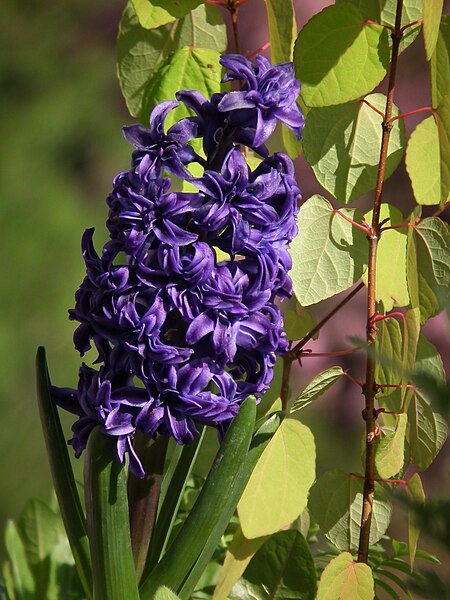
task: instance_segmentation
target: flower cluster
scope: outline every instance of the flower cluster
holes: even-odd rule
[[[224,81],[234,79],[243,81],[242,90],[215,94],[208,100],[196,91],[180,91],[176,97],[196,114],[181,120],[165,132],[164,121],[178,102],[166,101],[155,107],[150,116],[150,128],[134,125],[124,128],[124,136],[135,147],[130,170],[117,175],[107,202],[110,209],[107,222],[110,238],[99,257],[93,245],[93,229],[85,231],[81,245],[87,274],[76,294],[76,304],[69,317],[80,322],[73,339],[81,356],[95,344],[98,370],[81,365],[78,389],[53,388],[52,394],[59,405],[78,415],[71,442],[77,455],[83,451],[92,428],[100,423],[104,433],[116,438],[117,456],[121,462],[128,451],[132,471],[143,477],[143,468],[131,445],[136,429],[150,435],[172,436],[180,444],[190,442],[197,433],[196,422],[211,425],[223,432],[247,396],[264,394],[271,382],[276,355],[287,351],[282,315],[274,300],[291,295],[289,244],[296,232],[295,218],[299,194],[291,159],[282,153],[269,156],[264,145],[279,119],[300,136],[304,118],[295,101],[300,89],[289,63],[272,66],[264,57],[257,57],[257,67],[240,55],[224,55],[221,60],[227,71]],[[264,158],[252,172],[241,149],[243,144],[257,151]],[[170,175],[186,181],[191,191],[172,191]],[[203,167],[203,175],[194,178],[188,167],[195,161]],[[193,151],[192,139],[202,138],[204,157]]]

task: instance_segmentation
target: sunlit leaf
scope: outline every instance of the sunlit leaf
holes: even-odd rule
[[[301,31],[297,39],[294,52],[294,62],[297,76],[302,85],[302,97],[306,105],[312,107],[326,106],[344,103],[358,98],[370,92],[383,78],[390,60],[389,51],[389,36],[386,29],[378,25],[366,24],[358,9],[349,4],[328,6],[311,18]]]
[[[285,418],[264,451],[253,472],[238,505],[238,513],[243,533],[249,539],[273,533],[295,520],[306,506],[308,491],[315,478],[315,446],[313,436],[310,429],[295,419]],[[264,497],[264,504],[259,500]]]
[[[438,205],[441,200],[441,179],[440,175],[439,142],[438,130],[434,116],[429,116],[418,125],[410,136],[406,152],[405,162],[409,177],[410,177],[415,199],[418,204],[425,205]]]
[[[343,375],[343,371],[341,367],[332,367],[318,374],[306,387],[300,394],[295,401],[291,409],[291,414],[302,409],[318,398],[324,393]]]
[[[343,552],[331,561],[324,570],[320,579],[317,596],[317,600],[341,600],[345,599],[364,600],[373,600],[374,596],[374,584],[372,571],[367,564],[354,562],[352,555],[347,552]]]
[[[450,88],[450,15],[443,15],[440,26],[435,50],[431,58],[430,64],[431,76],[431,90],[432,106],[437,109],[444,96],[448,95]]]
[[[383,231],[378,245],[377,256],[376,283],[376,299],[382,302],[387,313],[395,306],[408,306],[409,298],[406,276],[407,227]],[[400,211],[392,205],[382,204],[380,214],[380,222],[386,220],[384,227],[401,224],[404,220]],[[372,210],[364,217],[369,224],[372,219]],[[367,281],[367,273],[362,279]]]
[[[367,240],[364,232],[350,223],[334,211],[330,203],[323,197],[315,195],[304,203],[300,209],[298,218],[299,232],[291,245],[291,254],[293,261],[291,274],[294,292],[301,305],[306,306],[313,304],[347,289],[360,278],[366,268],[367,260]],[[357,210],[342,209],[340,212],[352,220],[360,221],[360,216]]]
[[[381,3],[380,0],[336,0],[336,4],[346,3],[350,2],[357,7],[364,19],[372,20],[378,23],[389,25],[394,28],[395,20],[397,4],[397,0],[383,0]],[[416,21],[422,17],[422,0],[404,0],[402,4],[402,12],[401,25],[404,26]],[[415,40],[419,33],[421,28],[420,24],[416,24],[407,28],[404,32],[400,44],[399,51],[401,52],[411,44]]]
[[[436,118],[438,131],[439,147],[440,174],[441,190],[441,205],[445,204],[448,200],[450,195],[450,101],[448,95],[442,98],[436,109]]]
[[[265,0],[266,5],[269,29],[271,62],[275,64],[292,60],[292,56],[297,30],[294,7],[292,0]]]
[[[348,203],[358,198],[363,194],[375,188],[379,163],[382,133],[382,117],[364,102],[357,100],[346,104],[321,108],[314,108],[309,111],[303,135],[303,147],[306,159],[313,169],[317,179],[321,185],[341,202]],[[397,167],[403,155],[404,135],[403,121],[399,119],[394,122],[390,137],[385,178],[389,177]],[[387,98],[381,94],[371,94],[365,100],[384,113]],[[393,115],[399,114],[399,110],[394,105]]]
[[[177,91],[185,89],[195,89],[207,97],[216,92],[220,91],[221,69],[219,62],[220,54],[215,50],[187,46],[177,50],[160,64],[145,88],[143,100],[143,115],[148,115],[157,104],[165,100],[175,100],[175,95]],[[167,119],[167,125],[190,114],[189,110],[185,105],[181,104]]]
[[[185,46],[208,48],[221,52],[225,50],[227,42],[226,37],[226,29],[221,16],[216,7],[207,4],[201,5],[188,16],[153,30],[143,29],[140,25],[131,1],[126,6],[120,23],[117,47],[117,68],[120,85],[129,110],[132,116],[141,116],[144,91],[153,74],[156,67],[178,49]],[[147,126],[148,120],[148,113],[143,116],[143,121]]]
[[[423,32],[425,49],[427,60],[430,60],[434,52],[439,34],[439,28],[443,5],[443,0],[423,0]]]
[[[310,512],[327,538],[341,550],[354,550],[358,548],[363,499],[363,479],[354,476],[339,470],[331,470],[319,477],[311,489],[308,504]],[[389,524],[391,513],[391,504],[384,496],[380,488],[376,483],[370,534],[370,545],[375,544],[384,534]]]
[[[202,3],[202,0],[132,0],[133,5],[139,20],[140,25],[147,29],[154,29],[167,24],[188,14],[192,10]]]
[[[214,590],[213,600],[220,600],[229,596],[229,592],[244,572],[247,566],[252,558],[267,538],[267,536],[256,538],[250,540],[244,537],[240,525],[235,532],[232,540],[228,547],[223,564],[219,573],[219,577]]]
[[[383,479],[389,479],[398,473],[402,468],[404,464],[404,451],[407,417],[406,413],[396,414],[396,423],[395,430],[384,435],[380,440],[376,448],[375,465],[379,476]]]

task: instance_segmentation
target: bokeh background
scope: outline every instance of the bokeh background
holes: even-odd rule
[[[105,241],[106,199],[114,174],[129,167],[130,148],[121,135],[121,125],[133,122],[127,112],[115,74],[115,38],[124,2],[117,0],[64,0],[2,0],[0,7],[0,83],[1,89],[0,136],[0,245],[2,261],[0,291],[0,539],[7,518],[16,518],[30,496],[50,500],[51,482],[39,421],[34,386],[34,359],[37,345],[46,345],[52,381],[56,384],[75,387],[80,360],[71,343],[74,324],[67,319],[67,309],[73,305],[73,295],[85,273],[80,252],[80,238],[85,228],[95,226],[97,248]],[[359,450],[363,424],[360,415],[363,404],[357,390],[344,380],[303,414],[316,435],[319,473],[329,468],[360,470]],[[429,103],[427,71],[422,44],[419,40],[400,58],[396,102],[404,112]],[[316,351],[342,350],[348,335],[364,336],[364,298],[361,294],[325,329],[314,347]],[[253,53],[268,40],[263,0],[249,0],[239,11],[241,51]],[[403,166],[386,185],[384,200],[400,207],[406,213],[414,204],[409,182]],[[449,448],[441,452],[425,479],[428,493],[449,496]],[[427,335],[439,348],[447,363],[450,352],[448,321],[441,315],[426,326]],[[337,362],[326,359],[312,359],[294,372],[293,389],[301,389],[313,375]],[[321,191],[305,161],[297,160],[298,178],[304,198]],[[297,11],[299,27],[330,1],[297,0]],[[363,365],[354,359],[340,363],[358,376]],[[424,115],[408,118],[406,125],[408,135]],[[333,298],[315,315],[319,316],[339,300]],[[68,437],[71,419],[65,419]],[[80,478],[81,460],[75,465]],[[4,549],[0,540],[0,561]]]

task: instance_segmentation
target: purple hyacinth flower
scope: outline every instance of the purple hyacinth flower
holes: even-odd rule
[[[295,77],[292,63],[281,63],[273,66],[262,56],[256,56],[257,67],[241,55],[230,54],[222,56],[220,62],[228,70],[223,81],[238,80],[243,80],[242,90],[226,93],[218,106],[219,111],[232,113],[230,124],[240,124],[243,120],[254,121],[255,133],[253,143],[257,146],[264,144],[274,131],[277,119],[283,123],[293,131],[297,138],[301,139],[301,132],[304,126],[304,117],[296,101],[300,91],[300,85]]]
[[[128,142],[135,147],[137,151],[148,157],[145,165],[147,170],[154,175],[159,176],[161,166],[169,172],[180,177],[185,177],[189,174],[184,165],[199,159],[198,156],[187,142],[197,136],[197,126],[195,121],[187,118],[183,119],[171,127],[166,134],[164,130],[164,122],[169,112],[179,105],[174,101],[165,101],[156,106],[150,114],[150,127],[146,128],[139,124],[123,127],[123,133]]]

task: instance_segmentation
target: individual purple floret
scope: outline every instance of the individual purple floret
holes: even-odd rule
[[[296,101],[299,91],[290,63],[272,66],[260,56],[256,67],[239,55],[225,55],[220,62],[229,70],[225,80],[242,79],[242,90],[215,94],[208,100],[195,91],[183,90],[176,97],[195,112],[164,131],[165,117],[178,104],[170,100],[157,105],[150,115],[150,128],[137,125],[123,128],[125,137],[134,148],[130,170],[117,174],[107,201],[109,209],[107,223],[110,239],[99,254],[93,244],[94,229],[87,229],[82,240],[82,251],[87,273],[76,295],[70,318],[80,323],[74,334],[75,346],[82,356],[93,346],[97,351],[96,369],[81,365],[77,389],[52,388],[53,397],[59,405],[78,416],[70,442],[79,457],[93,428],[99,424],[103,433],[115,438],[117,459],[122,462],[127,452],[131,470],[141,478],[145,471],[133,448],[134,433],[172,437],[180,444],[189,443],[198,433],[198,424],[214,425],[222,436],[247,395],[261,396],[271,384],[276,356],[287,351],[282,314],[275,301],[291,296],[289,244],[297,231],[295,219],[300,195],[291,159],[280,152],[268,157],[264,144],[278,119],[299,135],[304,121]],[[254,170],[249,167],[241,145],[257,150],[264,158]],[[198,157],[189,142],[196,137],[202,138],[205,158]],[[190,191],[178,191],[167,175],[175,176],[190,184]],[[188,169],[193,161],[203,166],[203,173],[195,178]]]

